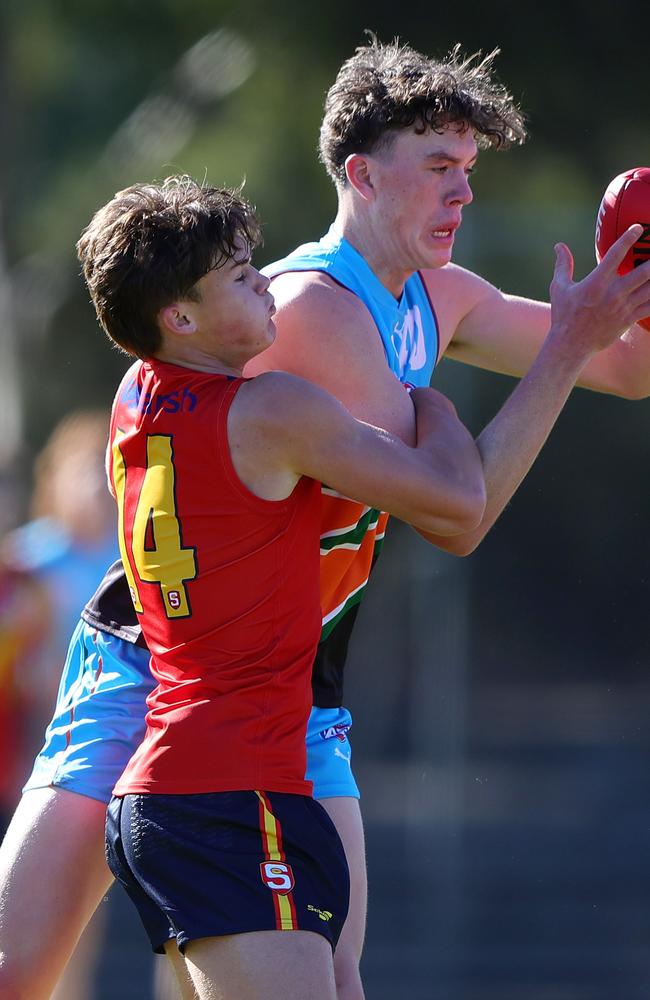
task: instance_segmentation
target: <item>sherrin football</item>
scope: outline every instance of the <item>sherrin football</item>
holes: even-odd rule
[[[600,261],[611,245],[633,224],[640,223],[644,228],[642,235],[627,254],[619,268],[621,274],[627,273],[634,267],[650,259],[650,167],[638,167],[623,172],[612,180],[605,191],[598,214],[595,242],[597,260]],[[650,331],[650,317],[639,321],[640,325]]]

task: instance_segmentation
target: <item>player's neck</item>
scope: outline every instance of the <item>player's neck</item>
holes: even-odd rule
[[[380,232],[373,227],[369,220],[356,217],[340,205],[334,224],[336,229],[362,256],[379,280],[395,298],[400,299],[405,283],[414,271],[395,266],[395,256],[391,243],[384,232]]]
[[[237,377],[242,377],[243,363],[240,367],[192,346],[172,344],[163,345],[155,355],[156,359],[165,363],[174,365],[205,373],[219,374]]]

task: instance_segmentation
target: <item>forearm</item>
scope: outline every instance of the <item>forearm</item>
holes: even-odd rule
[[[415,389],[411,396],[415,408],[417,441],[414,451],[419,465],[425,472],[422,510],[424,514],[440,513],[435,503],[430,511],[433,496],[444,497],[448,508],[449,520],[445,535],[462,534],[476,527],[482,518],[485,506],[485,486],[481,457],[471,434],[458,418],[454,406],[435,389]],[[435,530],[425,521],[408,518],[411,523],[427,530]]]
[[[486,488],[487,500],[484,515],[479,525],[470,532],[449,539],[421,532],[428,541],[454,554],[466,555],[472,552],[486,535],[516,491],[530,469],[549,435],[581,371],[588,359],[588,354],[568,352],[560,340],[551,333],[528,373],[518,384],[500,411],[478,436],[476,443],[481,459]]]

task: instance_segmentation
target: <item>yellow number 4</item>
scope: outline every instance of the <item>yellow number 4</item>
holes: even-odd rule
[[[175,477],[171,436],[151,435],[147,439],[147,465],[137,504],[132,531],[132,547],[133,561],[141,582],[159,584],[167,618],[187,617],[191,614],[185,583],[196,577],[195,549],[182,547],[181,528],[176,510]],[[120,434],[113,443],[113,473],[118,509],[118,532],[121,555],[135,609],[138,613],[143,611],[139,590],[128,554],[124,526],[125,506],[126,468],[120,445]]]

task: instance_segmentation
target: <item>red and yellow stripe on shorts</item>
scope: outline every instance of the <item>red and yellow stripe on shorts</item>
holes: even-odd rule
[[[275,910],[277,930],[299,930],[293,896],[294,876],[283,849],[281,826],[274,814],[268,796],[262,791],[256,791],[259,802],[260,825],[265,859],[260,865],[261,879],[271,891]]]

